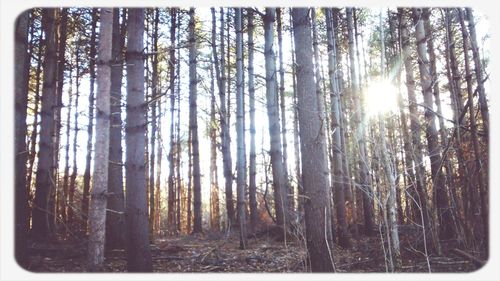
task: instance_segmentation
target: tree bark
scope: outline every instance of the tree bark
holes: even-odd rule
[[[189,88],[189,126],[192,136],[192,155],[191,155],[193,163],[193,200],[194,204],[193,209],[194,216],[193,229],[193,233],[202,233],[201,184],[201,176],[200,167],[199,148],[197,114],[197,84],[198,80],[196,71],[197,63],[197,44],[195,32],[195,9],[191,8],[189,12],[190,16],[189,27],[189,75],[190,79]]]
[[[312,272],[329,272],[334,271],[331,250],[333,246],[332,241],[330,219],[330,191],[328,187],[326,149],[324,132],[321,122],[321,114],[318,110],[318,96],[309,89],[315,89],[312,45],[310,20],[307,8],[293,8],[292,12],[296,58],[297,62],[297,89],[300,129],[302,168],[302,182],[306,199],[304,205],[308,256]]]
[[[287,208],[287,189],[283,162],[280,124],[276,74],[276,60],[274,50],[274,25],[276,9],[272,8],[266,8],[266,13],[264,17],[264,30],[265,44],[264,48],[266,77],[266,101],[269,125],[270,145],[270,153],[273,178],[276,224],[286,229],[289,222]]]
[[[332,20],[331,9],[325,8],[325,16],[327,32],[328,52],[328,73],[330,85],[330,98],[331,106],[330,110],[331,118],[332,146],[332,167],[334,179],[332,186],[334,189],[337,220],[337,231],[338,243],[342,246],[347,248],[351,246],[350,239],[350,235],[348,231],[346,219],[344,181],[346,178],[343,172],[343,161],[342,156],[344,153],[341,140],[342,125],[340,117],[340,97],[341,95],[337,73],[337,55],[334,30],[332,24]]]
[[[431,162],[431,166],[432,178],[438,217],[439,227],[439,237],[442,239],[448,239],[454,236],[453,221],[448,201],[448,196],[445,184],[443,171],[441,165],[441,149],[438,142],[438,135],[435,124],[435,114],[433,110],[432,79],[430,75],[429,61],[427,55],[427,48],[425,44],[427,38],[424,27],[424,22],[421,9],[413,8],[413,15],[415,26],[415,35],[417,42],[418,63],[419,67],[420,77],[424,99],[425,110],[426,132],[427,143]]]
[[[53,177],[51,173],[54,164],[53,149],[53,142],[52,138],[54,129],[54,108],[56,100],[56,79],[55,75],[56,71],[56,28],[55,19],[58,14],[57,9],[50,8],[43,10],[42,23],[45,32],[46,44],[43,69],[44,68],[42,98],[41,119],[38,161],[38,165],[36,177],[36,187],[32,218],[32,230],[34,234],[34,238],[38,240],[43,240],[47,239],[49,234],[48,213],[48,201],[50,192],[55,186]]]
[[[87,146],[86,165],[83,179],[83,183],[82,212],[82,230],[85,234],[87,231],[87,222],[89,206],[90,182],[90,173],[92,157],[93,123],[94,125],[94,104],[95,100],[94,96],[95,82],[95,68],[96,46],[96,29],[98,17],[96,7],[92,11],[91,35],[90,42],[89,65],[90,84],[89,97],[89,110],[87,132],[88,137],[87,142]]]
[[[244,108],[243,83],[243,59],[242,54],[243,50],[242,29],[242,12],[241,8],[235,8],[235,20],[236,42],[236,104],[237,118],[236,122],[237,142],[237,202],[238,218],[240,230],[240,249],[244,250],[247,246],[246,203],[245,191],[246,183],[246,168],[245,145],[244,118],[243,120]]]
[[[144,80],[143,50],[144,22],[144,9],[134,8],[129,9],[128,25],[127,52],[126,56],[127,68],[127,107],[126,130],[126,145],[127,149],[126,156],[126,199],[127,239],[127,267],[129,272],[147,272],[152,271],[152,266],[151,255],[148,236],[148,229],[147,206],[145,168],[145,132],[146,128],[145,109]]]
[[[29,226],[27,218],[28,216],[28,190],[26,187],[26,164],[28,153],[26,143],[27,126],[26,121],[28,102],[29,78],[30,53],[28,51],[28,44],[29,12],[27,11],[21,14],[16,21],[15,28],[15,82],[15,204],[16,208],[15,219],[15,257],[17,262],[22,266],[27,266],[27,238]]]
[[[104,267],[104,253],[106,217],[108,180],[109,146],[110,122],[110,102],[112,45],[113,23],[113,10],[108,8],[101,8],[100,14],[99,41],[97,63],[97,86],[96,107],[97,111],[96,130],[99,134],[96,134],[93,182],[93,188],[91,194],[90,210],[89,217],[90,231],[88,245],[88,269],[91,271],[101,271]]]
[[[256,176],[257,173],[256,168],[256,152],[255,135],[256,131],[255,124],[255,97],[254,74],[254,15],[252,9],[247,9],[248,29],[248,81],[249,103],[250,125],[250,143],[249,176],[249,194],[250,216],[251,233],[255,231],[258,221],[257,199],[256,195],[257,191]]]
[[[125,218],[124,214],[125,208],[125,201],[123,187],[123,164],[122,133],[121,105],[122,103],[122,91],[121,91],[123,76],[123,50],[125,41],[126,29],[126,9],[122,9],[122,22],[121,27],[119,22],[120,10],[116,7],[113,11],[113,27],[112,50],[110,101],[110,130],[109,151],[107,208],[108,208],[106,223],[106,242],[105,244],[107,249],[125,249]]]

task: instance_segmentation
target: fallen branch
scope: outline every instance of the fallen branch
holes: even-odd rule
[[[456,248],[452,250],[454,253],[460,256],[468,259],[473,262],[476,266],[483,266],[485,263],[486,262],[482,260],[477,258],[466,252]]]

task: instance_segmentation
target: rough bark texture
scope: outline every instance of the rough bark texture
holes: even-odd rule
[[[195,11],[192,7],[189,12],[190,17],[189,26],[189,76],[190,80],[189,85],[189,126],[192,136],[192,155],[191,155],[193,163],[193,200],[194,204],[193,209],[194,218],[193,227],[193,232],[198,233],[202,232],[202,220],[201,197],[201,177],[200,166],[199,149],[197,113],[197,84],[198,80],[196,71],[197,61],[197,51],[195,29]]]
[[[28,153],[26,142],[27,126],[26,122],[28,97],[29,65],[30,62],[28,50],[28,40],[29,12],[23,12],[18,18],[16,22],[15,39],[15,107],[15,202],[16,209],[15,218],[15,257],[18,263],[22,266],[27,266],[27,247],[26,242],[29,226],[27,223],[28,211],[28,191],[26,187],[26,164]]]
[[[326,149],[324,132],[320,123],[321,115],[317,106],[317,95],[310,89],[315,89],[314,74],[312,59],[313,58],[310,20],[307,8],[293,8],[292,12],[296,58],[297,62],[297,90],[301,145],[302,165],[302,183],[304,187],[304,193],[307,199],[304,203],[308,257],[312,272],[329,272],[334,270],[331,256],[332,242],[330,219],[330,191],[328,187]]]
[[[274,50],[274,25],[276,9],[272,8],[266,8],[266,13],[264,19],[264,30],[265,44],[264,48],[266,77],[266,101],[268,117],[270,141],[270,150],[271,164],[273,176],[274,196],[276,223],[280,226],[284,227],[288,224],[287,203],[287,191],[285,175],[283,163],[281,135],[279,115],[279,105],[278,100],[276,72],[276,60]]]
[[[146,193],[145,162],[145,140],[146,126],[145,111],[144,74],[143,55],[144,9],[129,9],[128,26],[127,51],[126,55],[127,69],[127,107],[126,130],[126,195],[127,249],[127,268],[129,272],[147,272],[152,270],[152,265],[148,234],[147,200]]]
[[[123,9],[122,24],[120,27],[119,20],[120,15],[118,7],[113,10],[113,27],[112,50],[110,102],[110,129],[109,152],[108,181],[108,195],[106,227],[106,249],[125,249],[125,218],[124,214],[125,208],[125,204],[123,186],[123,160],[122,137],[122,122],[121,115],[122,93],[123,67],[122,63],[123,57],[123,51],[126,28],[126,13]]]
[[[56,30],[55,19],[57,14],[57,9],[50,9],[43,10],[43,26],[45,33],[45,42],[46,46],[43,67],[44,71],[42,97],[41,119],[38,161],[38,165],[36,177],[36,187],[32,218],[32,230],[34,234],[34,238],[42,240],[46,239],[49,233],[48,222],[48,197],[51,189],[55,188],[53,176],[51,173],[54,162],[52,141],[54,118],[54,107],[56,100],[56,39]]]
[[[95,151],[93,181],[93,187],[91,195],[89,218],[90,231],[88,243],[88,269],[91,271],[102,271],[104,264],[104,251],[106,223],[107,194],[108,184],[109,141],[110,127],[110,105],[111,69],[110,65],[111,61],[113,24],[113,10],[108,8],[101,8],[100,14],[99,41],[97,63],[97,82],[96,105],[97,110],[96,130]]]

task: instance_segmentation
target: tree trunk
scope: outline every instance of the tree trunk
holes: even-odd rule
[[[243,80],[243,59],[242,54],[243,50],[242,29],[242,12],[241,8],[235,8],[235,20],[236,42],[236,102],[237,120],[236,124],[237,140],[237,202],[238,218],[240,230],[240,249],[244,250],[247,246],[247,236],[246,213],[246,200],[245,196],[246,178],[246,168],[245,145],[244,118],[243,116],[244,112]]]
[[[307,8],[293,8],[292,12],[296,58],[297,62],[297,89],[300,129],[302,164],[302,180],[305,195],[307,199],[304,204],[308,258],[309,258],[312,272],[329,272],[334,271],[333,260],[331,252],[333,246],[332,241],[330,219],[330,191],[328,187],[326,149],[324,131],[320,122],[321,114],[318,109],[318,96],[309,89],[315,89],[312,45],[310,20]]]
[[[285,92],[285,77],[283,53],[283,39],[282,32],[283,28],[282,23],[282,9],[277,7],[276,12],[277,26],[278,48],[279,70],[279,74],[280,80],[279,85],[279,89],[281,121],[282,148],[283,158],[283,166],[285,185],[285,193],[287,205],[288,210],[292,210],[290,202],[294,198],[289,195],[293,195],[290,189],[288,169],[287,137],[286,120]]]
[[[226,207],[228,223],[233,224],[235,219],[234,212],[232,185],[233,178],[232,171],[232,159],[231,154],[229,129],[230,125],[228,121],[226,107],[226,90],[225,86],[226,82],[225,68],[225,59],[224,28],[224,12],[222,7],[220,10],[220,38],[221,44],[220,48],[221,52],[219,65],[219,61],[216,48],[212,48],[215,65],[217,83],[219,91],[220,109],[221,143],[223,162],[223,166],[225,182]]]
[[[58,28],[58,52],[57,75],[57,87],[56,91],[57,97],[57,103],[55,109],[55,113],[54,158],[54,176],[57,188],[54,193],[54,197],[52,202],[55,206],[50,210],[53,210],[53,215],[51,215],[51,222],[55,224],[57,219],[61,215],[64,204],[65,206],[64,186],[60,187],[59,172],[58,172],[60,153],[59,153],[61,134],[62,122],[61,113],[61,109],[63,106],[62,100],[64,79],[64,74],[66,67],[66,61],[65,57],[67,33],[68,11],[67,7],[60,10],[61,11]]]
[[[426,129],[426,135],[431,165],[432,178],[438,217],[439,227],[440,225],[439,237],[442,239],[448,239],[454,236],[453,221],[449,207],[448,196],[444,180],[444,175],[441,166],[441,150],[438,141],[438,135],[435,124],[435,113],[433,109],[432,80],[430,73],[429,63],[427,55],[427,48],[425,44],[427,38],[424,27],[424,22],[422,18],[422,10],[415,8],[413,11],[414,22],[416,27],[415,34],[417,42],[418,63],[419,67],[421,85],[424,98]]]
[[[98,17],[96,7],[92,11],[91,37],[90,40],[89,67],[90,82],[89,99],[89,110],[87,132],[88,137],[87,142],[87,146],[86,165],[83,180],[83,187],[82,210],[82,229],[83,233],[87,233],[87,223],[89,203],[90,183],[90,174],[92,155],[93,126],[94,116],[94,98],[95,68],[96,46],[96,29]]]
[[[332,17],[330,9],[326,8],[325,13],[327,27],[328,57],[328,72],[330,83],[330,96],[331,106],[330,110],[331,118],[332,146],[332,166],[334,182],[332,184],[335,194],[335,200],[337,220],[337,235],[339,244],[344,247],[351,247],[350,236],[348,231],[346,219],[344,181],[346,178],[343,172],[343,162],[342,158],[344,153],[341,140],[342,124],[340,118],[340,97],[341,93],[337,73],[337,64],[335,35],[331,19]]]
[[[295,165],[295,174],[297,185],[297,195],[302,194],[302,185],[301,181],[302,177],[301,174],[300,151],[299,134],[298,117],[298,113],[296,83],[296,73],[295,52],[293,36],[293,28],[290,28],[290,40],[292,64],[291,67],[292,71],[293,105],[293,138]],[[296,210],[302,210],[301,203],[302,201],[299,196],[297,196],[298,200],[296,201],[299,203]],[[296,197],[294,196],[290,203],[290,209],[295,210],[294,202]],[[292,24],[291,11],[290,14],[290,27]]]
[[[217,133],[215,101],[215,83],[214,75],[213,64],[210,64],[210,121],[209,126],[210,148],[210,225],[213,230],[218,231],[220,230],[219,199],[218,186],[217,152],[217,142],[216,135]],[[215,11],[212,7],[213,22],[214,26],[213,30],[215,30]]]
[[[77,168],[77,150],[78,130],[79,132],[78,123],[79,111],[75,110],[74,122],[73,126],[74,130],[73,143],[73,153],[72,175],[71,173],[68,195],[68,223],[74,223],[74,194],[76,186]],[[76,47],[75,54],[75,67],[76,71],[75,78],[75,109],[77,109],[79,104],[79,98],[80,76],[80,61],[79,57],[80,53],[78,47]]]
[[[56,100],[56,79],[55,75],[56,71],[56,28],[55,19],[58,14],[57,9],[43,9],[43,28],[45,32],[45,52],[43,70],[44,68],[42,98],[41,119],[38,161],[38,165],[36,177],[36,183],[35,198],[33,203],[32,230],[34,234],[34,238],[38,240],[45,240],[48,236],[49,232],[48,215],[48,202],[50,191],[55,187],[53,178],[51,173],[54,163],[52,139],[54,128],[54,108]]]
[[[167,217],[167,231],[172,234],[175,230],[175,218],[174,220],[175,212],[174,206],[175,200],[175,189],[174,184],[175,177],[174,172],[175,161],[174,163],[175,145],[174,125],[175,121],[174,117],[175,105],[175,78],[176,58],[175,54],[176,24],[177,13],[175,8],[171,8],[170,11],[170,38],[169,61],[168,65],[169,73],[170,104],[170,139],[168,159],[169,161],[168,190]]]
[[[193,210],[194,216],[193,229],[193,233],[202,233],[201,184],[200,162],[199,153],[198,127],[197,122],[197,84],[198,80],[196,71],[197,63],[197,45],[195,31],[195,11],[192,7],[189,12],[190,16],[189,27],[189,75],[190,79],[189,88],[189,126],[192,136],[192,155],[191,155],[193,163],[193,199],[194,203]]]
[[[113,11],[113,27],[112,50],[111,87],[110,112],[111,110],[110,123],[109,158],[108,173],[108,201],[107,205],[108,209],[106,223],[106,242],[105,244],[107,249],[125,249],[125,218],[124,214],[125,208],[125,204],[123,186],[123,164],[122,133],[121,105],[122,103],[122,94],[121,90],[123,77],[123,50],[125,41],[126,29],[126,9],[122,9],[122,25],[119,24],[120,10],[116,7]]]
[[[266,13],[264,19],[264,30],[265,44],[264,48],[266,76],[266,100],[269,126],[270,144],[270,154],[273,177],[276,223],[280,226],[286,228],[289,222],[287,210],[287,191],[281,146],[281,135],[279,115],[279,110],[276,75],[276,60],[273,46],[274,42],[274,25],[276,9],[272,8],[266,8]]]
[[[349,59],[351,63],[350,67],[352,95],[355,109],[355,113],[354,115],[355,119],[354,123],[358,124],[356,130],[356,137],[358,145],[358,155],[359,183],[362,187],[363,191],[363,207],[364,211],[365,233],[368,235],[372,235],[375,227],[373,212],[372,188],[368,171],[368,163],[366,143],[365,132],[365,119],[361,101],[360,100],[361,93],[358,86],[358,81],[356,74],[355,59],[353,22],[352,13],[352,8],[347,8],[346,12],[347,16],[347,23],[349,46]]]
[[[29,12],[25,11],[18,18],[15,25],[15,63],[16,61],[15,70],[15,204],[16,208],[15,219],[15,257],[17,262],[23,267],[27,265],[27,243],[26,243],[29,226],[28,221],[28,190],[26,187],[26,162],[28,154],[26,143],[27,127],[26,120],[28,104],[29,77],[30,53],[28,53],[28,44]]]
[[[94,167],[92,197],[89,216],[90,230],[88,245],[88,269],[91,271],[101,271],[104,267],[104,253],[107,199],[108,179],[109,147],[110,119],[110,101],[112,45],[113,23],[113,10],[108,8],[101,8],[100,14],[99,41],[97,63],[97,88],[96,105],[97,111],[96,130],[98,134],[96,133]]]
[[[126,156],[126,199],[127,237],[127,267],[129,272],[147,272],[152,270],[151,254],[149,246],[147,208],[145,168],[145,133],[146,127],[145,110],[143,50],[144,16],[144,9],[132,8],[129,11],[128,23],[127,54],[126,58],[127,72],[127,107],[126,130],[126,145],[127,149]]]
[[[154,223],[157,216],[155,206],[155,161],[156,151],[155,147],[156,143],[156,136],[158,128],[157,121],[157,107],[159,91],[158,55],[158,35],[159,13],[159,9],[155,7],[152,41],[152,51],[153,55],[152,60],[152,81],[151,88],[152,86],[151,102],[151,129],[150,146],[149,169],[149,219],[150,235],[153,236],[154,232]]]
[[[254,74],[254,15],[252,9],[247,9],[248,27],[248,82],[249,102],[250,124],[250,143],[249,176],[249,194],[250,216],[251,233],[255,231],[258,221],[257,199],[256,196],[257,191],[256,178],[257,171],[256,170],[256,152],[255,135],[256,131],[255,126],[255,97]]]
[[[465,8],[466,14],[468,21],[468,25],[470,36],[470,46],[472,50],[474,63],[475,67],[474,70],[476,77],[476,81],[478,89],[478,95],[479,99],[478,104],[481,114],[485,138],[485,142],[488,143],[489,135],[489,112],[486,98],[485,94],[483,72],[484,71],[481,60],[479,54],[478,44],[477,40],[475,24],[473,13],[471,8]]]
[[[469,113],[472,143],[474,155],[475,173],[477,180],[477,187],[471,186],[468,196],[471,204],[470,217],[474,232],[474,226],[478,226],[477,219],[473,217],[477,214],[481,214],[481,226],[483,227],[485,248],[488,253],[489,237],[489,223],[487,201],[488,196],[484,190],[486,189],[483,182],[481,161],[476,120],[475,112],[473,102],[473,94],[472,83],[468,51],[469,34],[467,32],[464,21],[464,12],[460,8],[459,13],[459,17],[462,31],[464,55],[464,64],[469,107]],[[473,45],[472,40],[470,45]]]
[[[67,122],[66,129],[66,140],[64,162],[64,174],[63,178],[62,199],[60,199],[61,203],[60,208],[58,212],[61,216],[63,223],[67,223],[67,214],[66,210],[67,204],[69,184],[69,162],[70,140],[71,118],[73,92],[72,94],[73,84],[73,71],[71,70],[69,74],[69,83],[68,98],[67,111],[66,122]]]

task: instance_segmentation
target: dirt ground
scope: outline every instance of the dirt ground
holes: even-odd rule
[[[247,250],[240,250],[238,236],[235,234],[229,235],[221,233],[207,233],[196,235],[183,236],[157,240],[151,246],[154,272],[279,272],[283,273],[308,272],[306,257],[305,245],[297,240],[279,241],[269,235],[249,239]],[[85,272],[86,248],[86,242],[60,240],[56,242],[44,244],[30,244],[30,264],[28,270],[36,272]],[[351,249],[343,249],[334,244],[333,254],[336,272],[387,272],[386,263],[380,238],[361,236]],[[441,256],[430,255],[428,259],[411,245],[403,240],[401,245],[403,262],[401,272],[429,272],[429,265],[432,272],[471,272],[479,267],[477,263],[462,256],[450,252]],[[126,272],[126,256],[124,250],[113,250],[106,253],[105,266],[105,272]]]

